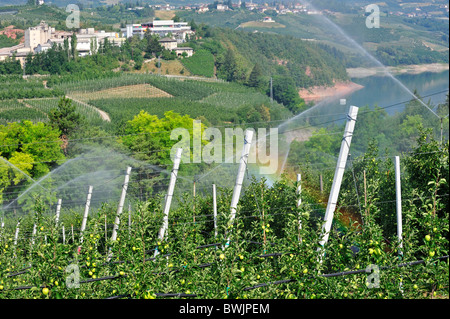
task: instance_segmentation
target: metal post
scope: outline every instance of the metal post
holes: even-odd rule
[[[37,230],[37,224],[35,223],[33,227],[32,236],[32,240],[31,245],[33,248],[35,241],[35,237]]]
[[[195,225],[195,210],[196,206],[195,208],[196,192],[196,183],[194,178],[193,187],[193,221]]]
[[[401,190],[400,169],[400,160],[399,156],[395,156],[395,175],[396,197],[396,201],[397,223],[397,232],[399,243],[399,249],[400,247],[399,253],[401,257],[402,254],[402,250],[403,246],[402,241],[402,219]]]
[[[87,219],[89,212],[90,204],[92,193],[93,186],[89,186],[87,197],[84,214],[80,231],[80,243],[79,250],[81,249],[81,245],[83,241],[83,233],[86,227]]]
[[[334,176],[333,182],[324,218],[324,224],[322,228],[324,234],[320,242],[320,246],[318,250],[323,249],[325,244],[327,243],[333,220],[334,214],[341,185],[349,151],[358,111],[358,107],[352,105],[347,116],[348,119],[345,128],[343,139],[341,145],[340,151]],[[322,258],[324,253],[322,252]],[[320,258],[320,263],[322,260]]]
[[[369,209],[367,205],[367,187],[366,174],[366,170],[363,170],[364,186],[364,193],[365,209],[365,214],[364,218],[368,217],[369,213]]]
[[[164,237],[165,233],[168,228],[168,217],[171,203],[172,199],[178,171],[181,159],[181,154],[183,150],[182,148],[178,148],[174,159],[174,163],[169,184],[168,192],[166,198],[164,209],[163,225],[160,229],[158,237],[161,241]],[[155,251],[155,256],[159,253],[157,249]]]
[[[14,245],[16,246],[17,244],[19,232],[20,223],[20,219],[17,224],[15,234]]]
[[[2,218],[1,224],[0,239],[2,239],[4,231],[4,222]]]
[[[58,199],[56,211],[56,224],[57,226],[59,221],[60,215],[61,205],[62,199]]]
[[[229,223],[231,224],[235,218],[237,205],[240,197],[240,193],[242,188],[243,181],[247,165],[247,161],[249,153],[254,132],[251,130],[246,130],[245,132],[244,143],[242,153],[240,160],[239,168],[233,193],[231,203],[231,215]],[[227,248],[229,245],[229,239],[226,244]]]
[[[128,210],[128,225],[129,235],[131,235],[131,203],[129,203]]]
[[[246,168],[247,166],[247,161],[248,157],[253,136],[253,130],[246,130],[244,139],[244,143],[238,172],[234,189],[231,202],[231,218],[230,223],[234,220],[236,214],[236,210],[239,199]]]
[[[213,207],[214,223],[215,237],[216,239],[218,234],[217,229],[217,205],[216,190],[216,186],[217,185],[213,184]]]
[[[301,195],[301,174],[297,174],[297,192],[298,196],[297,207],[301,207],[300,206],[302,202]],[[299,233],[298,238],[299,242],[302,243],[302,239],[300,233],[302,226],[300,212],[299,215],[299,224],[298,229]]]
[[[321,173],[319,177],[320,181],[320,192],[322,195],[323,191],[323,177]]]
[[[115,220],[113,227],[112,235],[111,240],[114,240],[113,241],[117,239],[117,231],[119,227],[120,221],[120,216],[122,213],[126,195],[128,185],[131,171],[131,167],[128,167],[126,173],[121,195],[119,203]]]

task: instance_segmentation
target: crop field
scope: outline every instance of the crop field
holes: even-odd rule
[[[263,104],[270,105],[271,103],[269,97],[263,95],[259,93],[239,93],[225,92],[223,93],[215,93],[199,101],[217,106],[233,108],[241,106],[248,104]]]
[[[436,195],[436,188],[421,197],[404,199],[403,242],[401,247],[394,233],[391,237],[382,231],[376,219],[386,202],[375,199],[363,209],[363,223],[355,221],[347,227],[337,225],[323,251],[318,243],[322,235],[320,227],[326,203],[318,203],[310,191],[298,192],[299,184],[283,179],[268,187],[264,180],[246,183],[246,192],[242,195],[235,219],[231,219],[229,207],[232,189],[218,188],[217,199],[213,198],[211,188],[194,197],[191,192],[181,196],[170,212],[167,231],[164,240],[158,237],[158,231],[163,223],[163,192],[144,201],[136,201],[131,194],[122,214],[117,213],[117,203],[111,202],[89,212],[89,201],[86,202],[87,220],[83,227],[83,204],[63,203],[56,221],[55,204],[47,205],[37,200],[33,214],[21,217],[8,217],[0,235],[0,298],[67,298],[82,299],[113,298],[154,299],[175,298],[198,299],[248,299],[261,298],[276,299],[397,299],[448,298],[448,212],[440,210],[446,198]],[[337,217],[351,207],[340,205],[336,213]],[[117,237],[112,239],[114,224],[118,225]],[[131,175],[130,186],[135,184],[136,175]],[[117,215],[121,223],[114,222]]]
[[[0,102],[0,120],[3,124],[7,122],[11,122],[25,120],[30,120],[34,122],[48,122],[48,115],[52,109],[56,108],[60,99],[58,98],[37,98],[35,99],[24,99],[16,100],[18,99],[2,100]],[[94,123],[94,122],[98,123],[102,121],[100,114],[92,107],[87,106],[77,102],[71,102],[75,105],[78,113],[86,118],[89,122]]]
[[[285,28],[286,26],[282,24],[276,22],[272,22],[254,21],[247,21],[249,22],[242,23],[240,26],[240,27],[245,28],[258,28],[262,29],[267,28],[267,29],[276,28]]]
[[[4,100],[0,101],[0,122],[3,124],[7,122],[19,121],[25,119],[33,121],[41,121],[45,122],[49,120],[46,113],[36,109],[32,108],[28,105],[22,101],[19,101],[15,99],[10,100]]]
[[[210,77],[214,77],[214,56],[209,52],[205,50],[199,50],[194,53],[193,57],[185,58],[180,62],[189,70],[190,74],[201,76]]]
[[[108,89],[101,90],[94,92],[73,92],[70,96],[78,100],[85,101],[109,98],[125,98],[129,97],[136,98],[152,98],[167,97],[171,97],[171,95],[159,89],[148,84],[135,84],[137,85],[132,85],[112,88]]]
[[[238,118],[237,112],[249,112],[248,108],[255,107],[261,105],[270,106],[270,118],[276,120],[288,118],[290,113],[285,107],[276,102],[271,102],[268,96],[241,85],[217,81],[204,81],[200,79],[194,79],[187,77],[169,77],[146,74],[130,74],[112,78],[97,80],[89,80],[56,84],[55,88],[64,92],[68,97],[77,101],[81,101],[108,113],[114,123],[130,120],[142,110],[158,116],[163,116],[166,111],[172,110],[183,115],[187,114],[194,117],[204,116],[209,121],[214,124],[225,122],[236,122]]]

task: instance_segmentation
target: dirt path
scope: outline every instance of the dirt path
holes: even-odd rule
[[[105,112],[101,110],[96,107],[84,102],[73,98],[69,96],[65,96],[68,98],[74,101],[87,107],[92,108],[98,112],[104,121],[111,122],[110,116]]]

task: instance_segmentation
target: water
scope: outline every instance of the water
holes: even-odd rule
[[[386,111],[390,116],[403,110],[405,106],[412,98],[408,91],[417,90],[419,95],[423,97],[424,103],[430,101],[435,106],[438,104],[445,102],[449,87],[449,71],[444,71],[439,73],[433,73],[429,72],[418,74],[407,74],[399,75],[398,78],[408,89],[406,92],[402,87],[396,85],[392,78],[387,76],[372,76],[364,78],[353,78],[352,81],[363,86],[363,88],[348,95],[343,97],[347,100],[345,105],[340,105],[340,97],[333,98],[317,103],[314,108],[306,111],[301,115],[289,121],[294,124],[288,126],[303,126],[308,123],[323,123],[342,118],[341,122],[345,121],[345,117],[351,104],[359,107],[368,106],[372,107],[377,104],[380,107],[386,107]],[[395,106],[389,107],[388,106],[395,104]],[[440,120],[436,117],[436,121]],[[434,94],[438,92],[442,93]]]
[[[36,181],[29,175],[15,165],[11,163],[11,162],[7,160],[3,157],[0,156],[0,160],[4,162],[6,164],[11,167],[15,170],[16,170],[26,177],[26,179],[35,183]]]
[[[85,205],[88,186],[93,186],[93,191],[91,205],[92,209],[99,208],[102,203],[113,202],[118,203],[126,169],[129,165],[133,168],[131,174],[128,192],[137,194],[141,191],[140,187],[148,187],[148,183],[159,191],[166,190],[172,167],[165,168],[153,165],[134,159],[127,155],[106,149],[85,147],[85,153],[75,158],[70,159],[60,166],[40,178],[25,189],[3,204],[2,214],[20,213],[28,213],[32,211],[35,197],[40,196],[46,204],[53,205],[57,199],[62,198],[62,208],[72,208]],[[179,180],[192,185],[192,180],[179,173]],[[143,172],[143,176],[138,175]]]
[[[348,103],[358,106],[369,105],[387,106],[392,104],[401,103],[400,105],[385,110],[390,116],[404,109],[405,103],[400,102],[411,100],[410,95],[402,89],[393,85],[389,78],[377,76],[372,76],[366,78],[352,79],[353,82],[363,85],[364,88],[351,94],[347,99]],[[410,90],[417,90],[420,96],[426,96],[449,89],[449,71],[445,71],[440,73],[434,73],[428,72],[415,75],[409,74],[403,74],[396,77]],[[432,104],[436,105],[445,101],[448,91],[439,94],[423,98],[426,103],[430,100]]]
[[[383,64],[371,54],[358,43],[347,34],[339,26],[334,23],[324,15],[317,15],[319,19],[326,23],[330,28],[330,30],[334,30],[338,35],[344,38],[347,43],[366,58],[369,62],[374,63],[377,67],[381,67],[384,75],[389,78],[399,87],[408,93],[412,98],[418,98],[414,94],[403,82],[398,79],[389,71],[387,67]],[[299,0],[305,5],[316,10],[309,2],[304,0]],[[419,101],[424,107],[428,109],[437,116],[424,102],[419,99]]]

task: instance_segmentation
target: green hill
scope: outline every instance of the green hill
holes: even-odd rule
[[[305,88],[318,85],[332,85],[334,80],[348,80],[345,67],[340,59],[330,52],[326,50],[324,46],[308,41],[303,41],[290,36],[262,33],[251,33],[243,31],[220,28],[210,28],[206,34],[210,35],[188,43],[196,49],[208,49],[215,57],[218,77],[229,80],[230,65],[228,60],[231,53],[234,60],[235,76],[234,80],[245,82],[256,63],[260,64],[262,71],[262,75],[268,84],[269,77],[280,76],[292,78],[296,86]]]

